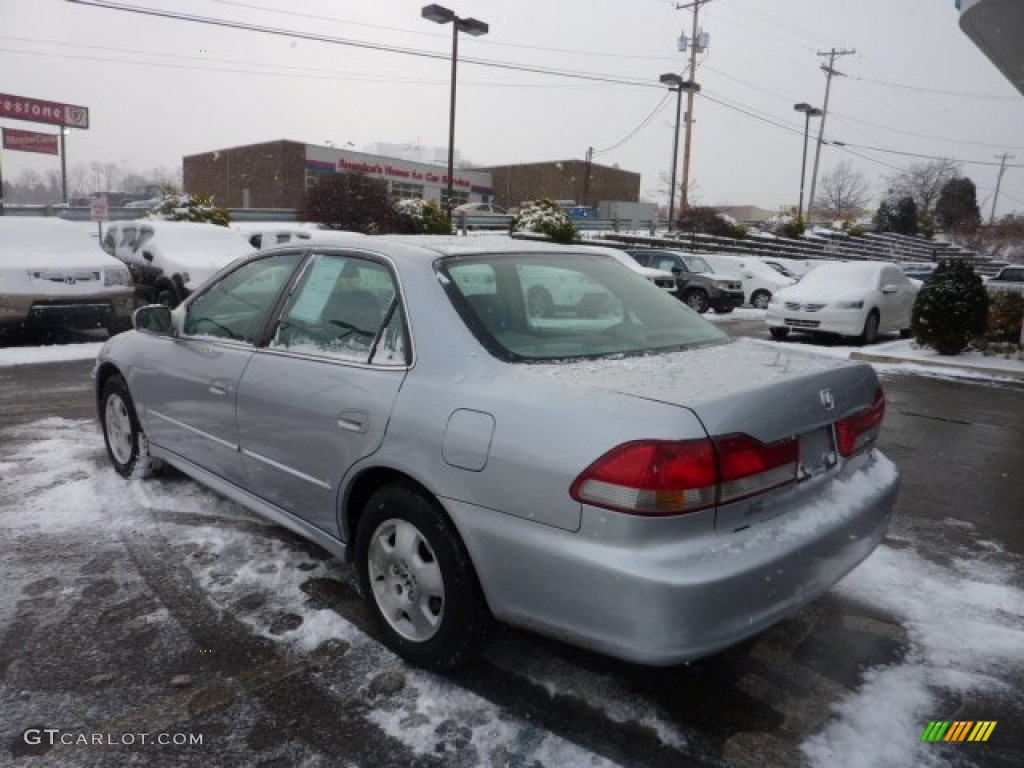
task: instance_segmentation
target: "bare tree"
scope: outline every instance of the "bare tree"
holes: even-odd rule
[[[69,184],[73,195],[80,196],[84,196],[87,192],[89,184],[89,170],[82,164],[77,164],[71,168],[69,175]]]
[[[848,162],[842,162],[828,173],[823,175],[820,182],[820,192],[816,197],[814,205],[816,211],[821,214],[840,219],[856,217],[862,212],[870,199],[867,182],[863,174]]]
[[[959,166],[955,161],[948,159],[938,159],[929,162],[914,164],[900,173],[888,178],[890,200],[896,200],[906,197],[914,198],[919,213],[933,214],[943,186],[952,179],[961,176]]]

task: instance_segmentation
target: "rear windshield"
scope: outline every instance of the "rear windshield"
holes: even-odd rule
[[[588,254],[504,254],[453,258],[442,261],[439,267],[456,308],[483,345],[499,358],[516,361],[534,361],[643,354],[722,342],[729,338],[674,297],[610,257]]]

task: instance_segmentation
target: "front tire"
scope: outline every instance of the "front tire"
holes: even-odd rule
[[[707,294],[700,290],[690,290],[685,293],[682,300],[692,309],[698,313],[703,314],[707,312],[709,308],[709,302]]]
[[[874,343],[877,339],[879,324],[879,316],[876,310],[872,310],[869,314],[865,321],[864,327],[861,334],[858,338],[861,344],[865,345]]]
[[[385,644],[398,654],[413,663],[430,669],[443,670],[455,667],[478,650],[490,619],[472,563],[458,534],[436,501],[408,484],[382,487],[369,498],[359,523],[356,538],[356,566],[360,590],[371,618]]]
[[[783,327],[769,327],[769,332],[772,338],[780,340],[787,338],[789,334],[789,328]]]
[[[751,305],[757,309],[767,309],[771,299],[771,293],[762,289],[754,292],[751,297]]]
[[[128,388],[120,375],[113,375],[106,381],[102,390],[100,408],[102,429],[108,456],[116,471],[124,477],[146,477],[158,471],[162,465],[160,461],[151,457],[148,448],[148,441],[141,428]]]

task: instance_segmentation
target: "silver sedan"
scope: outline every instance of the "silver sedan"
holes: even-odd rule
[[[95,375],[98,412],[111,462],[122,476],[141,476],[168,465],[354,563],[362,593],[383,642],[413,662],[435,668],[452,667],[476,649],[495,618],[624,659],[665,666],[713,653],[765,629],[827,590],[872,552],[886,533],[898,482],[898,471],[874,446],[884,413],[884,397],[871,367],[728,338],[701,317],[600,250],[495,238],[353,238],[265,250],[224,268],[174,311],[155,305],[137,310],[134,331],[110,339],[99,354]],[[529,298],[540,286],[552,299],[540,309]]]

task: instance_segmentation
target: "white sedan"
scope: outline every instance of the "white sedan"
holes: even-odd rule
[[[838,335],[858,338],[861,343],[873,343],[879,332],[898,331],[904,337],[909,335],[912,310],[919,286],[911,280],[894,264],[883,262],[848,262],[823,265],[805,275],[799,283],[779,290],[773,296],[766,312],[766,322],[773,338],[783,339],[792,331]]]

